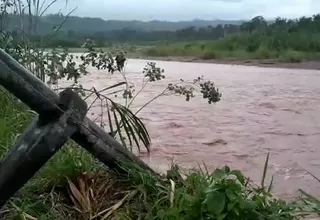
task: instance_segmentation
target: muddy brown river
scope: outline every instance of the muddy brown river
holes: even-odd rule
[[[209,169],[226,165],[241,170],[255,181],[260,182],[266,155],[270,152],[268,179],[274,174],[274,184],[273,193],[285,199],[289,199],[299,195],[298,189],[301,188],[315,195],[320,195],[320,184],[308,172],[320,177],[320,71],[312,70],[302,70],[209,64],[156,61],[157,66],[165,69],[166,79],[155,83],[150,83],[135,101],[133,108],[138,108],[158,94],[171,82],[176,82],[182,78],[186,80],[191,80],[201,75],[208,80],[214,81],[223,94],[220,102],[210,105],[203,99],[199,93],[188,103],[183,97],[173,96],[165,96],[158,99],[145,108],[139,114],[149,130],[152,139],[151,156],[139,155],[148,163],[155,169],[162,171],[166,170],[173,161],[186,168],[196,167],[204,162]],[[81,83],[88,88],[94,87],[101,89],[123,80],[119,72],[111,76],[107,71],[98,71],[91,69],[91,74],[81,79]],[[125,70],[128,80],[136,85],[136,90],[140,88],[143,76],[142,70],[147,60],[128,60]],[[98,115],[101,109],[97,105],[92,111]]]

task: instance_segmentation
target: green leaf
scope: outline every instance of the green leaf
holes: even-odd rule
[[[303,196],[305,196],[308,200],[317,204],[318,205],[320,205],[320,200],[308,193],[301,189],[299,189],[299,190]]]
[[[109,128],[112,136],[114,136],[114,131],[112,123],[111,115],[110,111],[111,111],[108,105],[108,101],[106,101],[107,109],[107,113],[109,125]]]
[[[125,146],[124,140],[124,136],[123,138],[121,128],[124,128],[124,130],[129,139],[130,145],[132,145],[134,141],[137,146],[139,151],[140,151],[139,139],[143,144],[149,153],[150,149],[150,137],[148,132],[145,126],[142,121],[127,108],[126,107],[112,101],[112,100],[108,99],[108,100],[111,105],[109,108],[113,108],[114,112],[113,113],[115,124],[116,129],[114,132],[115,134],[118,133],[121,141]],[[120,117],[121,121],[118,120],[117,113]],[[114,122],[110,121],[109,120],[109,124]]]
[[[221,169],[217,169],[213,172],[212,177],[217,180],[224,178],[222,177],[225,177],[225,171]]]
[[[229,200],[231,201],[235,201],[237,199],[237,195],[231,190],[227,189],[226,192],[226,194]]]
[[[251,210],[257,209],[256,208],[256,204],[254,202],[250,201],[244,201],[244,208],[248,210],[252,209]]]
[[[131,136],[132,136],[137,146],[138,147],[139,147],[139,143],[135,135],[134,134],[133,136],[134,132],[131,125],[130,124],[130,123],[123,114],[122,116],[121,114],[121,119],[123,123],[123,126],[129,139],[130,146],[132,147],[132,141]]]
[[[225,166],[224,169],[224,170],[227,175],[230,171],[230,167],[229,166]]]
[[[229,211],[233,210],[236,204],[234,203],[228,203],[227,206],[227,210]]]
[[[243,185],[245,184],[245,178],[243,174],[242,175],[241,171],[237,170],[233,170],[228,174],[236,176],[240,183]]]
[[[226,196],[224,192],[215,191],[207,194],[205,199],[204,202],[207,208],[208,212],[212,213],[216,215],[220,215],[223,211],[225,207],[226,201]]]
[[[98,91],[98,93],[101,93],[107,90],[117,87],[127,84],[126,82],[120,82],[118,83],[113,85]]]
[[[120,141],[121,141],[123,146],[126,147],[126,144],[124,140],[125,140],[123,136],[122,137],[122,133],[120,129],[120,124],[115,110],[114,109],[113,113],[115,121],[116,127],[119,128],[118,133],[119,133]],[[111,123],[113,122],[108,122]]]
[[[265,161],[263,172],[261,183],[261,187],[264,188],[265,178],[266,178],[266,174],[268,167],[269,157],[270,153],[268,153]]]
[[[217,220],[221,220],[225,219],[225,217],[229,214],[225,213],[220,215],[217,217]]]
[[[273,174],[272,176],[267,192],[270,193],[271,191],[273,186],[274,176]]]
[[[166,211],[162,209],[160,209],[157,213],[157,217],[161,218],[159,219],[164,219],[166,215]]]

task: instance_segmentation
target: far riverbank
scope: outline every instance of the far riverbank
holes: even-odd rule
[[[203,63],[222,64],[237,65],[254,66],[270,68],[282,68],[299,69],[303,69],[320,70],[320,61],[303,61],[298,63],[282,62],[276,60],[270,59],[252,59],[244,60],[233,58],[227,59],[229,58],[223,59],[208,59],[206,60],[194,57],[188,57],[170,56],[166,57],[150,56],[131,54],[129,53],[127,58],[153,60],[166,61],[184,62]]]
[[[151,47],[142,47],[132,52],[128,52],[126,56],[131,59],[140,59],[151,60],[183,62],[202,63],[223,64],[236,65],[255,66],[269,68],[282,68],[297,69],[301,69],[320,70],[320,60],[295,62],[285,62],[278,59],[252,59],[230,58],[203,59],[193,56],[151,56],[145,55],[145,50]],[[75,53],[83,53],[85,49],[81,48],[70,48],[68,52]],[[106,51],[110,48],[101,48],[102,50]]]

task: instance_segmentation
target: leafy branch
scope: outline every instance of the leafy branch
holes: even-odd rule
[[[144,90],[149,83],[156,83],[165,78],[164,70],[156,66],[156,62],[148,62],[142,71],[143,77],[142,87],[136,93],[134,83],[128,81],[127,74],[125,70],[127,46],[115,47],[111,48],[107,51],[95,48],[95,42],[87,38],[82,47],[85,51],[81,54],[71,54],[67,48],[54,48],[50,50],[35,46],[28,39],[28,34],[24,33],[24,38],[14,38],[10,32],[0,32],[0,43],[3,48],[20,63],[42,80],[52,87],[59,90],[59,81],[64,80],[72,82],[70,86],[72,89],[80,94],[87,100],[92,96],[95,95],[92,102],[89,106],[88,111],[100,102],[99,106],[101,111],[95,121],[100,120],[100,126],[107,129],[110,134],[121,141],[123,145],[132,150],[135,145],[141,151],[141,143],[149,152],[150,148],[150,136],[144,124],[137,116],[139,112],[154,101],[162,96],[169,95],[179,95],[185,97],[187,101],[194,97],[197,91],[203,94],[203,98],[207,99],[210,104],[220,101],[221,94],[210,81],[204,82],[202,76],[191,82],[182,80],[179,82],[167,84],[164,90],[143,105],[135,112],[130,111],[132,104],[136,99]],[[79,79],[89,74],[88,67],[93,67],[99,70],[105,70],[111,75],[116,73],[121,74],[123,81],[107,87],[101,90],[84,88],[79,82]],[[41,5],[39,0],[36,0],[33,6],[37,15],[42,15],[42,11],[48,9]],[[111,96],[116,96],[122,92],[122,97],[125,101],[124,106],[112,100]],[[10,5],[6,7],[14,7],[14,5]],[[31,7],[31,0],[28,5]],[[16,0],[15,5],[19,5]]]

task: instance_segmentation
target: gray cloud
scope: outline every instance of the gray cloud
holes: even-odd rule
[[[69,5],[65,9],[63,0],[50,9],[49,13],[54,13],[61,9],[65,13],[75,7],[79,7],[73,14],[75,15],[91,17],[100,17],[104,19],[109,19],[130,20],[134,19],[139,20],[167,20],[176,21],[180,20],[203,19],[249,19],[257,15],[261,15],[267,18],[274,18],[278,16],[291,18],[295,17],[306,16],[318,13],[320,6],[320,0],[233,0],[69,0]]]

